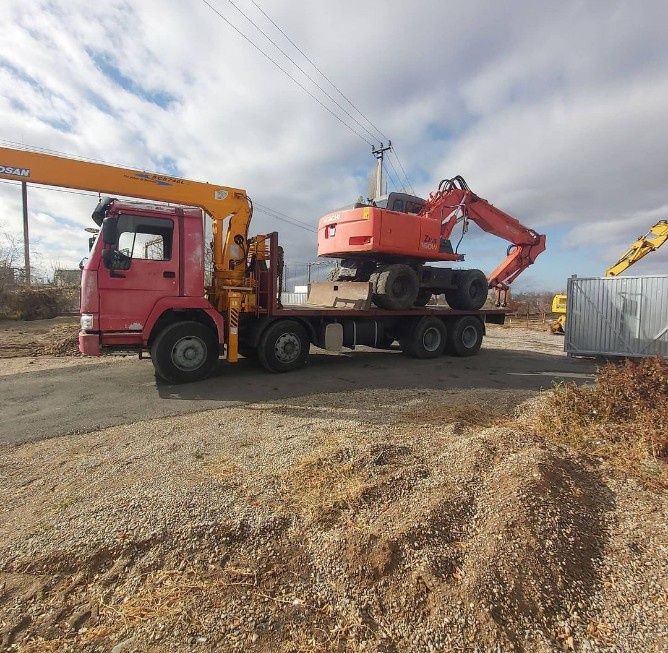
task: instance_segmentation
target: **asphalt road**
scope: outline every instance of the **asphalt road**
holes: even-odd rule
[[[131,358],[109,362],[22,373],[0,377],[0,443],[17,443],[97,430],[106,427],[160,417],[255,402],[283,400],[315,394],[367,388],[390,389],[413,387],[417,389],[505,388],[538,390],[551,387],[556,380],[590,380],[595,366],[591,361],[571,359],[561,355],[529,351],[483,348],[476,356],[469,358],[444,357],[437,360],[417,360],[406,357],[397,351],[386,352],[363,350],[337,356],[320,353],[312,354],[307,368],[296,372],[279,375],[267,373],[253,360],[242,360],[235,366],[221,362],[215,376],[203,382],[174,386],[156,380],[150,361]]]

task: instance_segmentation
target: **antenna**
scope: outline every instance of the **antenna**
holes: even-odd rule
[[[377,160],[374,195],[375,196],[369,199],[377,199],[384,194],[383,169],[384,153],[392,148],[391,141],[388,141],[388,146],[384,147],[382,141],[379,148],[372,148],[372,153]]]

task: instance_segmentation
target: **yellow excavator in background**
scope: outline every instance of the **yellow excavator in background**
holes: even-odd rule
[[[661,220],[654,225],[650,229],[644,236],[640,236],[620,258],[617,262],[606,270],[604,277],[616,277],[650,253],[660,248],[668,239],[668,220]],[[559,317],[550,323],[550,329],[553,334],[561,334],[565,332],[567,302],[567,294],[556,294],[552,302],[552,313],[557,314]]]

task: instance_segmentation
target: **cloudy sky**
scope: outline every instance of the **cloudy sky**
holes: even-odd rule
[[[244,188],[256,202],[315,227],[319,216],[365,193],[367,172],[374,162],[367,142],[348,129],[223,20],[221,14],[358,133],[363,131],[247,20],[251,19],[346,110],[368,126],[266,18],[270,17],[395,145],[412,186],[424,196],[443,178],[462,173],[474,191],[548,236],[548,249],[515,285],[522,290],[559,289],[570,274],[597,275],[658,218],[668,218],[668,3],[663,1],[459,2],[444,0],[254,0],[177,0],[0,0],[0,144],[20,143],[114,163]],[[87,227],[96,198],[30,187],[30,220],[34,246],[43,265],[75,266],[87,250]],[[257,212],[251,232],[280,231],[288,261],[295,266],[315,258],[315,233]],[[507,243],[472,230],[464,247],[469,264],[489,272],[504,256]],[[20,233],[20,191],[16,185],[0,184],[0,230]],[[667,272],[668,247],[634,267],[636,273]]]

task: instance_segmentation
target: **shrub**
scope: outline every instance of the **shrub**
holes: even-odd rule
[[[592,387],[567,384],[558,387],[549,394],[536,415],[537,427],[546,436],[602,458],[612,464],[638,475],[644,479],[664,486],[668,485],[668,360],[653,358],[621,363],[608,363],[598,370],[596,382]]]

